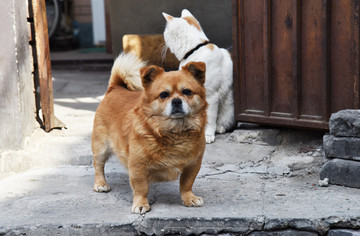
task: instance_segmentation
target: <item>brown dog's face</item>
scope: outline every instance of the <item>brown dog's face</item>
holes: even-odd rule
[[[205,63],[199,62],[189,62],[180,71],[165,72],[162,68],[155,66],[151,66],[141,69],[141,73],[142,81],[146,96],[143,104],[145,113],[150,116],[155,116],[160,117],[164,120],[180,120],[186,118],[193,118],[200,112],[205,110],[207,105],[204,85],[205,79]]]

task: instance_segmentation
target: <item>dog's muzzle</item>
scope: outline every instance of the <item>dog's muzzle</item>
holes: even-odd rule
[[[183,108],[183,104],[182,100],[178,98],[174,98],[171,102],[171,117],[176,118],[181,118],[185,116],[186,115],[184,110]]]

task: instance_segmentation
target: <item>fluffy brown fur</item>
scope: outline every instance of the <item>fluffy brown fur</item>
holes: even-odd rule
[[[98,192],[110,192],[110,187],[106,182],[104,174],[104,166],[106,161],[113,152],[128,170],[131,186],[133,190],[133,199],[132,212],[143,214],[151,209],[147,197],[150,182],[176,180],[180,174],[180,193],[184,206],[202,206],[203,202],[202,198],[194,195],[192,191],[192,186],[200,168],[205,146],[205,137],[206,111],[207,105],[204,85],[205,79],[205,64],[201,62],[189,62],[180,71],[165,72],[162,68],[155,66],[150,66],[140,69],[142,88],[139,89],[137,78],[129,79],[128,73],[122,72],[122,64],[130,63],[120,59],[114,65],[108,89],[96,112],[92,136],[92,147],[95,171],[95,179],[94,190]],[[185,114],[173,113],[174,108],[180,99],[182,103]],[[164,91],[168,93],[168,97],[164,98]],[[192,93],[183,92],[186,88]]]

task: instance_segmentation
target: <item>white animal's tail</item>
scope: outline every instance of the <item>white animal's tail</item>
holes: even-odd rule
[[[140,76],[140,69],[146,65],[146,63],[137,58],[135,55],[131,54],[121,53],[116,59],[113,65],[109,82],[108,89],[109,90],[117,86],[121,86],[125,87],[130,90],[139,91],[143,90],[143,88]]]

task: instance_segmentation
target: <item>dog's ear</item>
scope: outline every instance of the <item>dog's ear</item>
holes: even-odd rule
[[[194,62],[192,61],[186,64],[186,65],[182,67],[182,69],[187,71],[191,73],[196,80],[202,85],[204,85],[205,81],[206,64],[203,62]]]
[[[174,17],[166,13],[162,12],[163,15],[167,22],[171,21]]]
[[[153,65],[145,67],[144,67],[140,69],[140,74],[142,81],[143,87],[146,89],[154,80],[157,75],[164,72],[164,69],[160,67]]]

